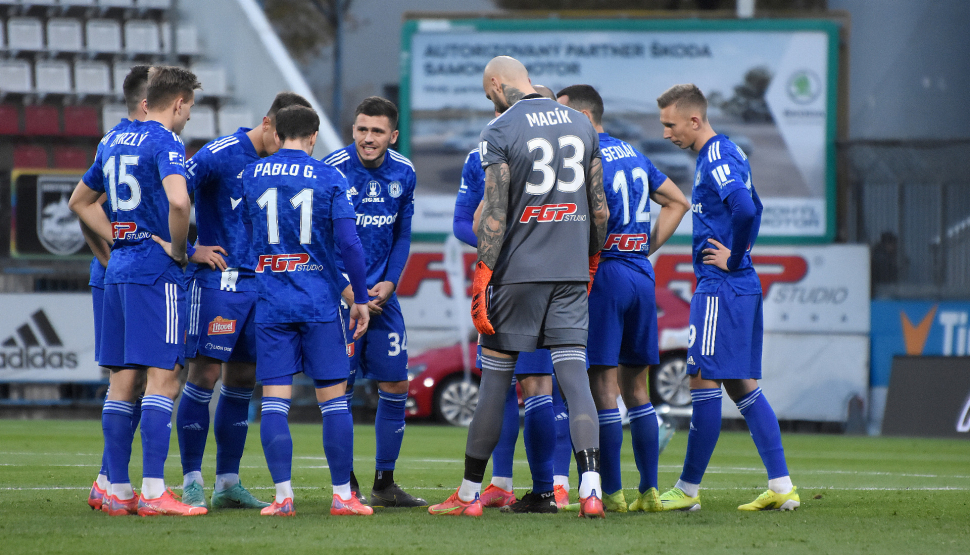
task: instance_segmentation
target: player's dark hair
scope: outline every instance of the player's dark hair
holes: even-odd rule
[[[183,68],[172,66],[153,66],[150,70],[148,75],[147,104],[149,109],[164,108],[180,98],[186,101],[192,98],[195,90],[202,90],[201,85],[194,73]]]
[[[279,110],[276,115],[276,132],[279,137],[281,142],[290,139],[303,139],[311,136],[319,130],[320,119],[317,113],[310,107],[299,105],[292,105]]]
[[[566,95],[569,99],[567,105],[572,108],[579,111],[586,110],[590,112],[594,124],[599,125],[602,123],[602,118],[604,111],[604,106],[602,98],[598,92],[592,86],[584,84],[577,84],[565,88],[559,91],[555,97],[559,98]]]
[[[681,84],[672,86],[657,98],[658,108],[663,109],[673,105],[679,110],[690,109],[695,109],[699,111],[704,121],[706,121],[708,104],[706,98],[697,86],[693,84]]]
[[[146,65],[136,65],[131,67],[130,71],[123,81],[123,93],[126,105],[129,115],[136,113],[141,102],[147,95],[147,88],[150,66]]]
[[[310,102],[302,96],[294,92],[289,91],[285,91],[277,94],[266,116],[274,120],[279,111],[284,108],[297,105],[309,108],[312,108]]]
[[[355,118],[361,114],[372,117],[384,116],[388,118],[392,132],[397,128],[398,118],[398,110],[394,103],[384,98],[376,96],[372,96],[363,100],[357,107],[355,111]]]

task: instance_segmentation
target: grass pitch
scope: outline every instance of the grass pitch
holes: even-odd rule
[[[722,433],[701,492],[703,509],[697,513],[609,514],[605,521],[583,521],[570,512],[556,515],[508,515],[489,509],[482,519],[432,517],[423,510],[380,510],[372,517],[330,517],[331,492],[319,425],[293,425],[294,455],[293,483],[297,494],[295,518],[266,518],[252,512],[225,510],[194,518],[111,518],[90,510],[84,500],[100,465],[101,439],[98,421],[4,421],[0,422],[0,547],[3,553],[276,553],[558,553],[968,553],[970,542],[970,441],[928,440],[788,434],[784,438],[790,471],[801,494],[802,506],[796,513],[740,513],[735,506],[752,500],[767,486],[765,473],[748,433]],[[434,503],[445,499],[461,481],[465,429],[410,424],[396,475],[399,484]],[[243,482],[261,498],[270,499],[274,493],[254,424],[241,470]],[[662,492],[677,480],[686,447],[686,432],[679,432],[659,460]],[[374,435],[372,426],[356,427],[356,471],[367,486],[373,469]],[[629,501],[638,480],[627,434],[624,445],[624,479]],[[173,435],[166,480],[175,487],[182,484],[177,444]],[[515,474],[516,486],[529,486],[530,480],[520,439]],[[204,468],[208,494],[214,481],[214,440],[210,437]],[[130,468],[133,483],[140,486],[141,449],[137,439]]]

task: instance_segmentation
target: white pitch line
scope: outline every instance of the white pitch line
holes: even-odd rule
[[[812,490],[837,491],[963,491],[970,491],[970,488],[952,487],[909,487],[901,488],[879,487],[853,487],[811,486],[801,486],[799,491],[806,492]],[[48,486],[44,487],[0,487],[0,491],[89,491],[91,487],[63,486]],[[704,487],[701,491],[754,491],[760,489],[755,487]],[[409,490],[434,491],[454,491],[452,487],[408,487]],[[312,490],[329,489],[330,485],[322,485],[318,486],[293,486],[293,490]],[[275,490],[275,486],[246,486],[250,490],[259,490],[266,491]],[[517,490],[528,490],[532,488],[525,486],[513,488]],[[180,490],[182,486],[169,486],[174,490]]]

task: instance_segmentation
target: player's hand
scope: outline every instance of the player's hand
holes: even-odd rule
[[[728,272],[727,261],[731,254],[731,250],[713,238],[706,240],[716,248],[708,248],[701,251],[704,255],[703,262],[706,265],[712,265],[724,271]]]
[[[478,261],[476,265],[473,281],[471,313],[474,324],[479,333],[486,335],[493,335],[495,331],[488,318],[486,293],[493,271],[485,265],[483,261]]]
[[[372,302],[377,304],[377,306],[382,307],[384,306],[396,289],[396,285],[392,282],[388,281],[383,281],[378,283],[372,288],[368,290],[369,296],[373,297]]]
[[[183,250],[180,255],[177,253],[173,253],[172,244],[155,235],[152,235],[152,239],[163,248],[164,252],[175,261],[183,268],[187,267],[188,260],[186,252]]]
[[[597,271],[600,260],[600,252],[598,252],[594,255],[589,257],[589,277],[588,288],[587,293],[590,294],[593,285],[594,277]]]
[[[367,304],[352,304],[350,311],[350,320],[348,329],[352,329],[356,328],[354,332],[353,339],[355,341],[364,335],[369,326],[370,316],[370,312]]]
[[[227,252],[220,246],[209,246],[197,245],[195,253],[189,259],[189,261],[198,264],[206,264],[213,270],[217,269],[223,272],[228,267],[223,256],[228,256]]]

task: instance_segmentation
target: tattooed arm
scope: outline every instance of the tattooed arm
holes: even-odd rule
[[[590,163],[589,178],[587,184],[587,194],[591,219],[591,227],[589,251],[589,256],[593,256],[601,250],[606,240],[607,225],[609,217],[609,210],[603,186],[603,176],[602,161],[600,157],[593,157]]]
[[[490,268],[494,269],[501,250],[505,234],[510,182],[510,173],[508,164],[503,163],[489,165],[485,170],[484,196],[481,211],[481,219],[478,231],[478,259]],[[602,196],[602,182],[600,182],[600,191]]]

